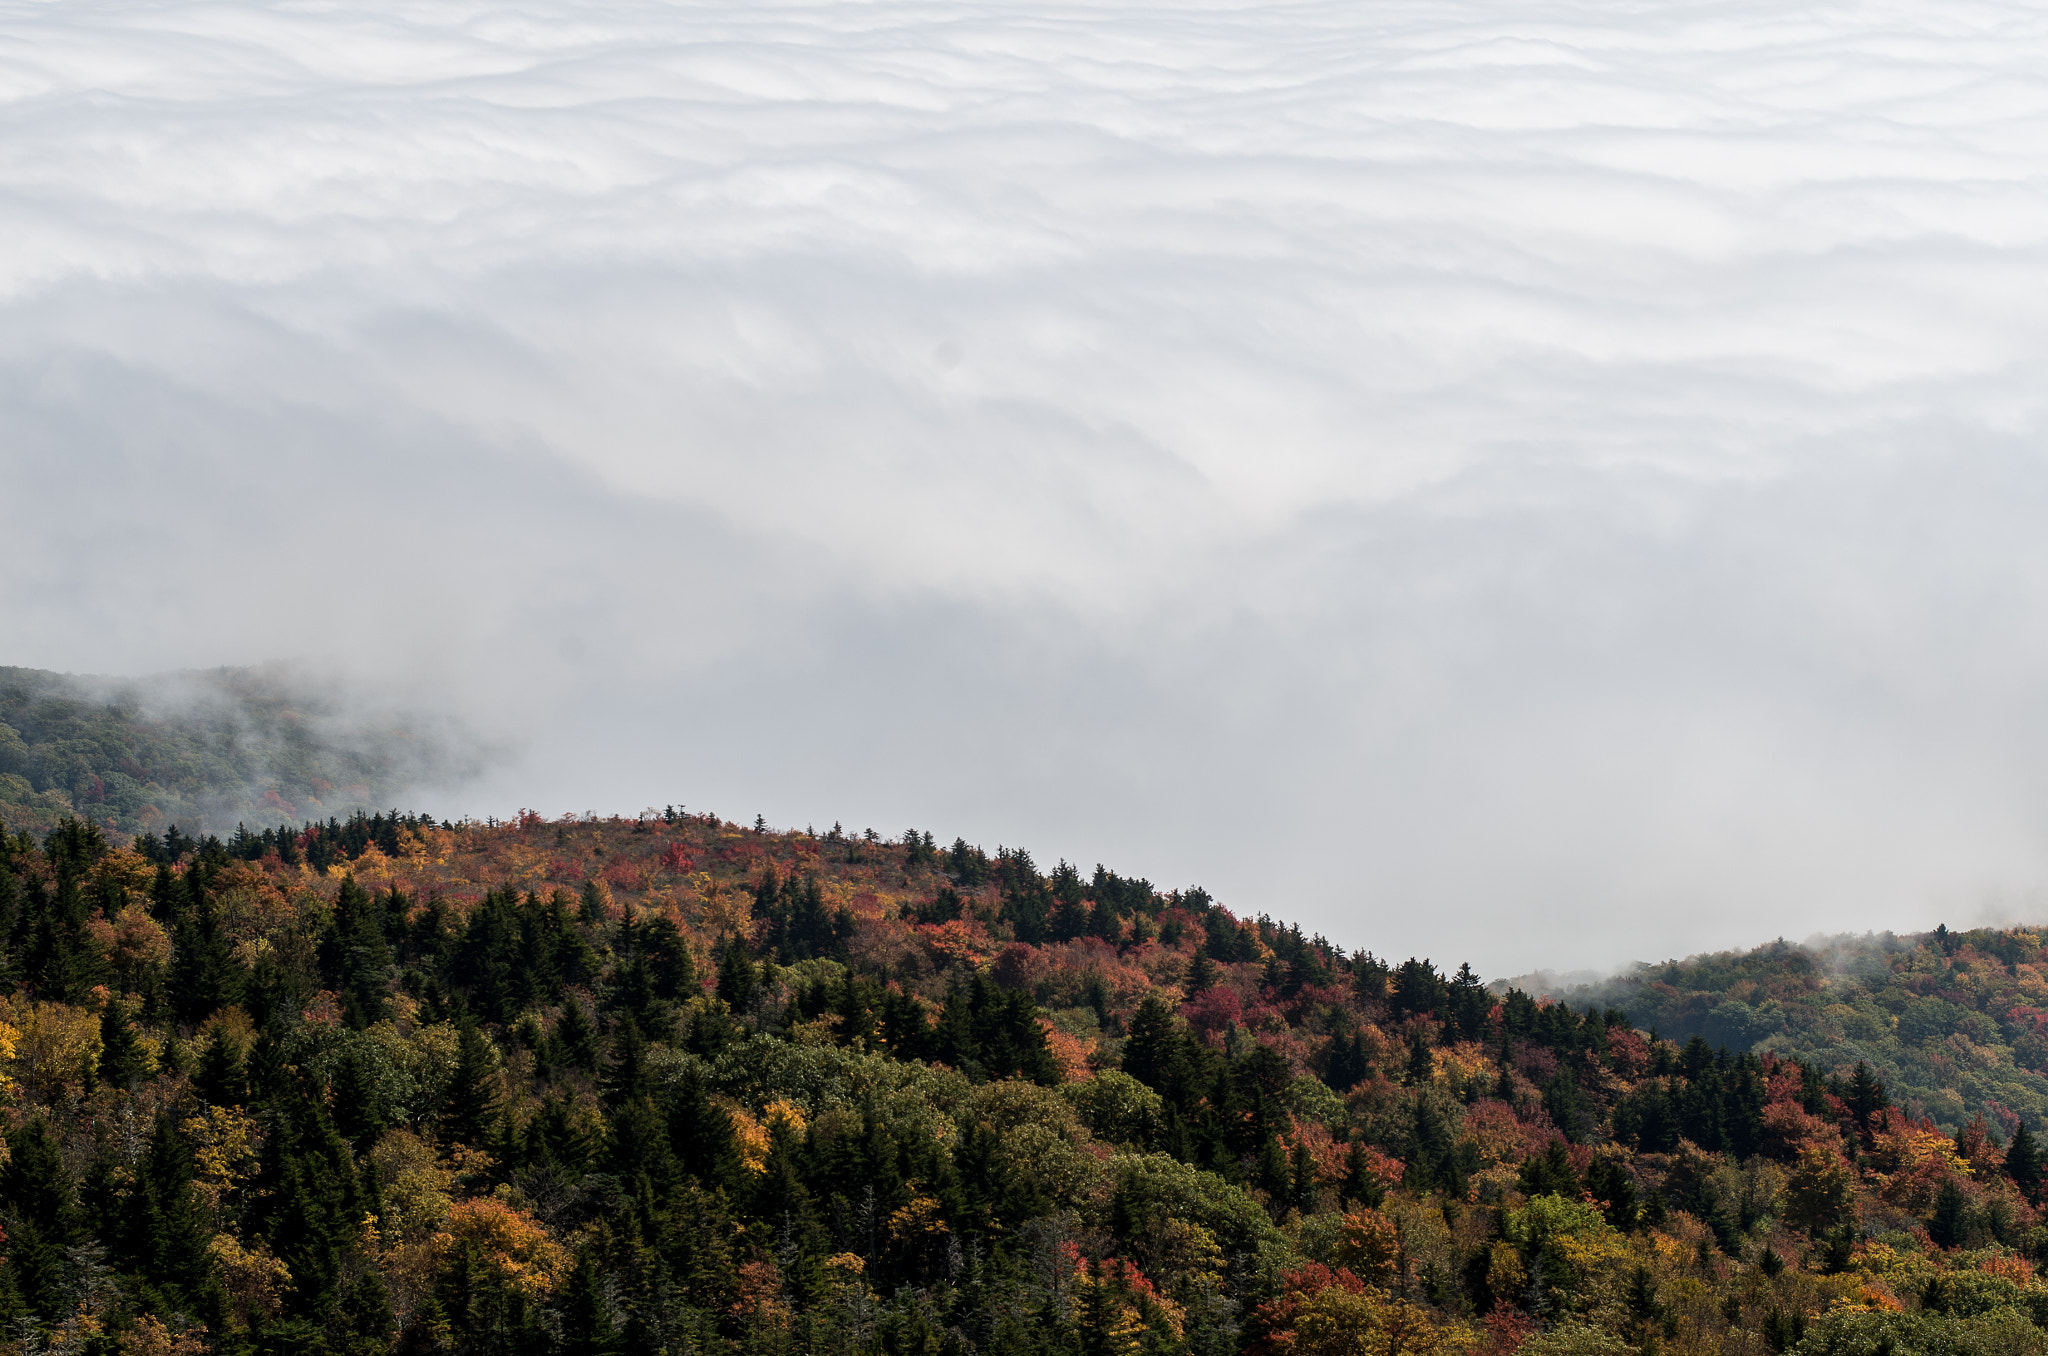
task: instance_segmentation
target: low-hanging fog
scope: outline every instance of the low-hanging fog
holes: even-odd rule
[[[2048,20],[2036,6],[1958,3],[1031,3],[222,3],[87,0],[0,8],[0,663],[115,674],[288,659],[463,716],[513,753],[481,780],[419,793],[438,814],[688,806],[797,826],[918,827],[1208,889],[1356,946],[1506,971],[1619,962],[1811,932],[2048,916],[2048,371]]]

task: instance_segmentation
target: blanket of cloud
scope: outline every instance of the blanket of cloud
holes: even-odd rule
[[[0,3],[0,510],[6,536],[5,663],[118,673],[296,658],[406,693],[440,693],[524,753],[464,792],[472,809],[614,810],[676,801],[779,823],[931,829],[1209,888],[1235,908],[1300,919],[1346,944],[1508,968],[1601,964],[1803,932],[2048,914],[2048,470],[2041,453],[2048,306],[2048,14],[1967,0],[1278,3],[913,3],[13,0]]]

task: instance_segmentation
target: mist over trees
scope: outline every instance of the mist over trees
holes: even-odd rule
[[[288,669],[218,669],[118,681],[0,666],[0,813],[15,825],[45,832],[72,814],[119,833],[162,832],[172,824],[225,834],[239,821],[305,820],[378,808],[420,783],[455,780],[479,766],[477,741],[445,722],[402,712],[363,710],[324,686]]]
[[[1926,934],[1839,937],[1797,946],[1779,941],[1745,952],[1731,952],[1639,967],[1630,975],[1561,995],[1575,1001],[1616,1005],[1636,1024],[1682,1040],[1698,1034],[1711,1045],[1768,1050],[1830,1069],[1870,1064],[1909,1111],[1954,1127],[1980,1115],[2003,1134],[2048,1121],[2048,968],[2042,949],[2048,933],[2039,928],[1983,928],[1957,933],[1943,925]]]

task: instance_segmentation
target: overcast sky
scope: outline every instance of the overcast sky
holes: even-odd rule
[[[431,792],[438,811],[623,810],[674,802],[794,826],[919,827],[1186,885],[1389,955],[1472,961],[1486,973],[1615,963],[1831,930],[2048,917],[2048,16],[2031,4],[1901,3],[776,3],[13,0],[0,5],[0,663],[118,674],[299,657],[464,713],[512,750],[483,785]]]

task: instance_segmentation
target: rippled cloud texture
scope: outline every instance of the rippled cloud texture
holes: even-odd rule
[[[0,606],[5,662],[118,673],[307,655],[462,704],[526,751],[466,808],[625,809],[677,800],[772,822],[923,827],[1210,888],[1235,908],[1301,919],[1346,944],[1507,969],[1620,961],[1812,931],[2048,915],[2048,470],[2041,444],[2048,309],[2048,23],[2033,6],[1942,3],[794,4],[116,3],[0,4],[0,451],[9,583]]]

